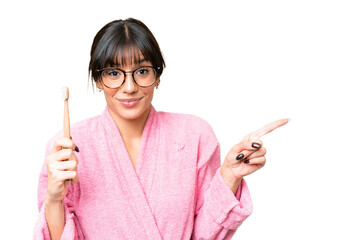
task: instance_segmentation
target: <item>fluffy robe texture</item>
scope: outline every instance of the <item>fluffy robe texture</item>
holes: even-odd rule
[[[136,168],[132,164],[119,131],[107,108],[101,115],[82,121],[71,126],[72,139],[81,151],[75,154],[79,161],[78,168],[79,182],[69,187],[64,201],[66,221],[62,239],[210,239],[230,239],[241,224],[252,213],[252,203],[246,183],[243,179],[235,196],[220,176],[220,147],[212,129],[206,121],[192,115],[158,112],[152,107],[143,132]],[[50,239],[45,214],[44,201],[47,189],[47,171],[45,161],[39,177],[38,198],[39,215],[34,231],[34,239]],[[56,138],[61,137],[61,132],[48,142],[45,155],[48,155]]]

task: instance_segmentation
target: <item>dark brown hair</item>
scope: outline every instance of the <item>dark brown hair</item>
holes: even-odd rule
[[[91,49],[89,67],[89,78],[91,78],[93,84],[100,80],[100,75],[99,70],[106,67],[117,66],[123,66],[129,64],[138,64],[140,61],[140,53],[144,59],[151,62],[154,67],[160,67],[157,71],[159,77],[165,67],[165,62],[158,44],[154,36],[144,23],[138,20],[131,18],[124,20],[115,20],[105,25],[95,36],[93,42]]]

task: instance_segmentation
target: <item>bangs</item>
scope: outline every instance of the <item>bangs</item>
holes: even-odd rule
[[[138,65],[145,60],[150,61],[150,59],[146,57],[146,52],[141,51],[138,46],[131,45],[133,46],[119,46],[116,48],[114,50],[104,61],[101,68],[112,67],[117,67],[122,68],[126,66]]]

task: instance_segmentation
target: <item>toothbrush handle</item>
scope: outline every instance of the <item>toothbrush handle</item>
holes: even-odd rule
[[[69,111],[68,104],[68,100],[67,98],[64,102],[64,118],[63,127],[64,137],[70,139],[70,126]]]

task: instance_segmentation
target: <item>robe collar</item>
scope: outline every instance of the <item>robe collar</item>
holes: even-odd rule
[[[149,239],[161,239],[161,236],[151,209],[148,200],[150,196],[153,181],[156,173],[160,136],[160,127],[158,113],[152,105],[142,134],[136,168],[134,169],[122,138],[114,120],[111,116],[107,106],[100,117],[105,131],[106,141],[108,142],[110,155],[113,156],[119,174],[122,174],[127,181],[126,185],[132,196],[134,206],[136,207],[137,218],[143,225]]]

